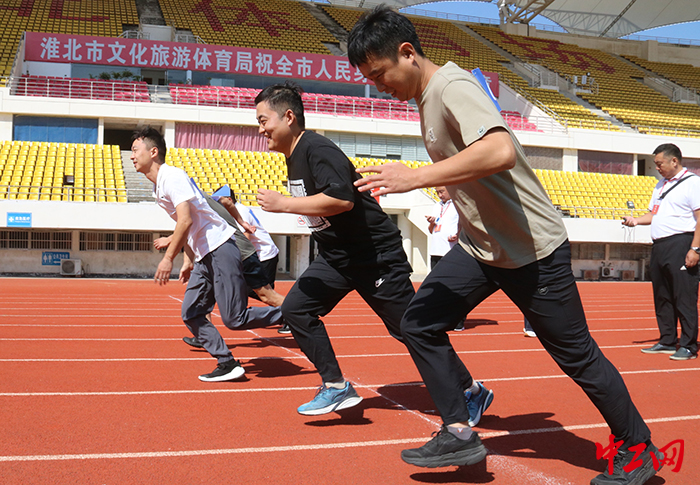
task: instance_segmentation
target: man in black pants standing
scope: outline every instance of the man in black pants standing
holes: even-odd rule
[[[457,321],[500,288],[515,303],[531,323],[541,343],[565,373],[579,385],[607,421],[617,441],[623,441],[614,460],[614,469],[592,479],[592,485],[642,484],[656,472],[652,456],[663,458],[650,440],[650,432],[633,403],[620,373],[604,356],[590,334],[572,271],[570,248],[564,224],[526,160],[524,150],[476,78],[451,62],[440,68],[424,56],[415,28],[407,18],[381,5],[358,20],[348,39],[348,60],[382,91],[402,100],[415,99],[419,107],[424,144],[434,164],[411,169],[402,164],[394,163],[359,170],[376,173],[356,181],[361,190],[376,190],[375,194],[400,193],[423,187],[446,185],[460,216],[461,228],[460,241],[427,276],[407,309],[400,326],[404,340],[445,424],[440,432],[423,447],[402,451],[402,460],[418,466],[431,467],[474,464],[486,457],[486,450],[468,424],[468,411],[461,398],[460,361],[447,333]],[[645,450],[636,456],[636,444]]]
[[[325,328],[319,317],[328,314],[351,290],[356,290],[380,317],[393,337],[401,342],[400,322],[406,308],[415,293],[410,279],[411,267],[406,258],[399,230],[369,193],[360,193],[352,183],[360,177],[345,154],[327,138],[306,129],[300,88],[291,83],[266,87],[256,98],[256,114],[261,132],[268,140],[268,148],[285,154],[291,199],[271,190],[259,190],[258,201],[264,211],[302,214],[319,248],[319,254],[299,278],[286,297],[282,309],[282,313],[301,349],[320,372],[323,384],[313,400],[299,407],[298,412],[304,415],[317,415],[352,407],[361,401],[351,384],[344,379]],[[471,408],[477,421],[494,396],[491,392],[475,385],[473,395],[463,393],[471,384],[471,377],[463,366],[458,371],[463,382],[462,401]]]
[[[700,178],[683,167],[681,150],[675,144],[662,144],[654,150],[656,168],[663,178],[655,187],[649,206],[649,212],[639,218],[625,216],[623,224],[631,227],[651,224],[652,249],[650,267],[657,321],[660,332],[660,341],[649,348],[640,349],[645,354],[670,354],[671,360],[688,360],[697,358],[698,346],[698,262],[700,255]],[[681,336],[678,342],[677,324],[680,319]],[[676,349],[677,342],[680,346]]]

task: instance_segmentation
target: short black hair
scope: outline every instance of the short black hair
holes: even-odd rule
[[[668,158],[676,158],[682,165],[682,154],[680,148],[674,144],[668,143],[660,145],[654,150],[653,154],[656,155],[662,153]]]
[[[132,144],[136,139],[143,139],[144,143],[150,148],[155,147],[158,149],[158,156],[160,163],[164,163],[167,151],[164,138],[158,130],[149,126],[145,126],[133,132],[131,140]]]
[[[381,4],[363,15],[354,26],[348,37],[348,57],[352,66],[356,67],[368,61],[369,57],[384,58],[394,61],[398,60],[398,49],[400,45],[406,42],[410,43],[421,57],[425,57],[417,34],[414,26],[409,19],[385,5]]]
[[[283,83],[267,86],[256,96],[255,101],[256,106],[263,102],[267,102],[271,109],[275,111],[281,118],[287,110],[291,110],[297,119],[297,123],[303,131],[305,127],[304,109],[301,95],[303,91],[299,85],[290,81],[286,81]]]

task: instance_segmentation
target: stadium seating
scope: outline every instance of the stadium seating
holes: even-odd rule
[[[19,0],[5,0],[0,3],[0,77],[9,76],[21,37],[24,31],[55,33],[70,33],[75,34],[114,37],[121,35],[123,31],[123,25],[137,25],[139,21],[134,0],[76,0],[56,2],[55,0],[34,0],[30,2]]]
[[[528,118],[519,113],[515,111],[511,111],[503,110],[501,114],[507,123],[510,128],[516,131],[529,131],[540,132],[543,130],[539,130],[536,124],[529,121]]]
[[[254,0],[247,1],[223,0],[158,0],[166,20],[172,20],[177,28],[189,29],[207,43],[221,45],[233,45],[243,47],[323,54],[331,53],[324,43],[339,43],[299,2],[280,0]]]
[[[439,66],[451,60],[465,69],[479,68],[483,71],[497,72],[503,82],[532,98],[540,101],[561,117],[570,127],[615,131],[619,130],[612,124],[562,95],[554,91],[534,88],[530,88],[525,80],[503,66],[508,60],[467,33],[451,22],[428,19],[421,17],[411,17],[420,39],[425,55]],[[346,30],[350,31],[362,12],[358,10],[323,6],[324,10]],[[473,29],[491,41],[489,34],[501,30],[480,26],[484,28]],[[467,24],[470,28],[475,26]]]
[[[586,172],[571,172],[535,169],[536,173],[555,206],[559,207],[565,216],[585,218],[608,219],[619,219],[624,215],[632,215],[639,216],[646,213],[652,190],[658,181],[655,177],[647,176],[636,176]],[[628,209],[628,202],[634,203],[635,210]]]
[[[33,142],[6,141],[0,147],[0,199],[107,202],[127,202],[126,189],[118,146]],[[644,177],[598,173],[553,171],[536,169],[536,173],[555,206],[559,207],[564,216],[603,219],[616,219],[631,213],[638,215],[645,213],[651,192],[657,181],[655,177]],[[170,148],[165,161],[184,170],[197,181],[203,191],[210,193],[228,183],[243,203],[256,206],[255,195],[260,187],[270,189],[286,194],[286,167],[283,155],[273,152]],[[358,167],[396,162],[396,160],[355,157],[351,161]],[[408,166],[415,169],[430,162],[400,160]],[[64,175],[73,175],[74,186],[64,185]],[[630,201],[635,205],[634,211],[627,208]]]
[[[13,141],[5,141],[0,147],[0,199],[106,202],[127,202],[125,181],[119,147],[84,144]],[[73,176],[73,185],[64,184],[64,176]]]
[[[72,98],[137,102],[150,102],[147,83],[142,81],[125,81],[93,79],[66,78],[60,77],[32,76],[22,75],[11,88],[11,94],[15,95],[36,96],[45,96],[67,98]]]
[[[626,59],[673,82],[689,89],[700,90],[700,68],[687,64],[676,64],[650,61],[630,55],[622,55]]]
[[[507,34],[498,28],[481,26],[471,26],[474,30],[521,60],[541,65],[567,78],[586,75],[594,78],[597,87],[589,92],[581,92],[578,96],[643,133],[648,133],[684,136],[700,136],[700,106],[683,103],[676,103],[659,92],[643,84],[644,72],[616,57],[599,50],[583,48],[572,44],[567,44],[554,40],[525,37]]]
[[[166,163],[185,170],[189,176],[193,178],[204,192],[211,193],[227,183],[238,196],[241,202],[251,205],[256,204],[254,195],[259,188],[268,188],[287,194],[287,190],[283,183],[286,179],[286,166],[283,155],[275,152],[260,152],[181,148],[169,148],[166,157]]]
[[[652,189],[657,182],[656,177],[644,177],[585,172],[570,172],[536,169],[536,173],[555,206],[559,207],[564,216],[584,218],[617,219],[631,213],[638,215],[645,213]],[[195,179],[202,190],[211,193],[227,183],[242,202],[248,205],[257,205],[255,195],[259,188],[272,189],[288,195],[286,187],[287,172],[283,155],[275,152],[253,152],[247,151],[169,148],[165,162],[182,169]],[[431,162],[419,161],[380,159],[360,157],[350,157],[356,168],[400,161],[413,169]],[[636,205],[634,211],[627,208],[630,201]]]

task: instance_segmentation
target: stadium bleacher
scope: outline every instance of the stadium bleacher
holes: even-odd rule
[[[539,100],[557,114],[572,127],[612,131],[619,130],[609,122],[555,91],[531,88],[525,80],[503,65],[508,60],[451,22],[427,19],[418,17],[411,17],[421,41],[421,45],[427,57],[437,64],[442,65],[450,60],[465,69],[479,68],[484,71],[497,72],[503,82],[533,98]],[[344,28],[349,31],[363,12],[344,8],[323,6],[323,9],[327,12]],[[481,26],[477,28],[471,24],[465,25],[487,38],[489,33],[493,30],[500,32],[500,30]]]
[[[94,202],[127,202],[126,189],[119,146],[61,143],[6,141],[0,147],[0,199],[20,200]],[[72,176],[72,182],[66,180],[64,176]]]
[[[535,169],[536,173],[555,206],[560,208],[564,216],[581,218],[614,219],[631,214],[640,215],[645,213],[651,192],[657,181],[656,177],[645,177],[587,172],[571,172]],[[249,205],[257,205],[255,195],[259,188],[271,189],[286,194],[286,167],[283,155],[273,152],[258,152],[225,150],[170,148],[165,162],[187,171],[205,192],[213,192],[223,185],[228,184],[243,202]],[[357,168],[395,162],[401,162],[413,169],[431,162],[407,160],[396,160],[361,157],[349,157]],[[634,202],[635,209],[629,210],[628,202]]]
[[[282,49],[289,51],[328,54],[332,53],[323,43],[335,43],[339,42],[315,18],[302,7],[301,3],[282,0],[258,0],[252,1],[214,0],[158,0],[165,18],[173,21],[178,28],[189,29],[207,43],[221,45],[232,45],[265,49]]]
[[[675,64],[663,62],[654,62],[631,55],[621,55],[626,59],[673,82],[690,89],[700,90],[700,68],[687,64]]]
[[[439,65],[452,60],[462,67],[497,72],[504,83],[547,106],[570,127],[617,132],[618,128],[555,90],[530,87],[527,81],[506,67],[507,59],[480,40],[480,35],[523,61],[537,63],[567,78],[586,74],[594,78],[600,89],[579,96],[646,134],[665,128],[700,130],[700,107],[675,103],[639,82],[644,72],[604,52],[551,40],[510,35],[495,27],[411,16],[427,56]],[[16,199],[126,202],[126,192],[118,152],[113,148],[85,145],[5,142],[2,149],[1,197]],[[338,44],[338,40],[299,3],[282,0],[251,0],[240,3],[229,0],[158,0],[166,19],[210,43],[328,54],[327,43]],[[61,11],[46,9],[48,16],[20,14],[21,2],[17,0],[0,9],[0,18],[7,20],[0,28],[0,38],[9,39],[1,49],[0,68],[10,62],[23,30],[117,36],[126,26],[139,24],[134,1],[126,0],[111,2],[108,8],[98,8],[94,0],[81,0],[64,4]],[[282,157],[273,153],[175,148],[168,151],[168,161],[187,170],[207,190],[214,190],[223,183],[232,183],[236,192],[249,195],[264,187],[285,191],[282,181],[287,177]],[[553,201],[565,211],[565,216],[611,218],[610,211],[626,209],[628,200],[644,208],[653,178],[622,177],[618,192],[602,193],[595,188],[596,183],[608,185],[602,174],[537,173]],[[117,81],[24,75],[18,79],[11,94],[136,102],[149,102],[148,87],[145,82]],[[304,101],[307,112],[378,119],[418,120],[417,108],[409,103],[384,99],[305,93]],[[252,108],[258,89],[172,84],[168,88],[173,104]],[[652,63],[628,55],[628,60],[691,89],[700,69],[689,66]],[[363,10],[325,5],[319,7],[348,32]],[[501,113],[514,130],[540,132],[535,123],[516,111],[508,110]],[[63,175],[75,175],[75,186],[69,190],[62,185]],[[33,1],[37,13],[54,4],[48,0]],[[359,159],[353,163],[384,163],[384,159]],[[87,153],[92,153],[91,177],[87,177]],[[98,151],[103,154],[101,168],[96,165]],[[96,177],[97,173],[110,173],[110,177]],[[651,106],[640,106],[638,97]]]
[[[646,73],[612,55],[599,50],[584,48],[574,44],[567,44],[554,40],[524,37],[508,34],[494,27],[473,26],[473,29],[497,45],[525,62],[530,62],[541,65],[565,77],[584,76],[592,77],[598,85],[597,89],[579,93],[580,97],[623,122],[645,133],[696,137],[700,135],[700,106],[691,104],[675,103],[670,99],[642,82]]]
[[[647,208],[652,190],[658,181],[655,177],[586,172],[572,172],[536,169],[535,172],[543,185],[554,205],[560,208],[565,216],[585,218],[608,219],[619,219],[624,215],[630,215],[639,216],[647,212]],[[634,209],[629,209],[628,202],[634,203]]]
[[[72,0],[68,2],[57,2],[50,0],[34,0],[30,2],[19,0],[4,0],[0,6],[0,77],[9,76],[23,31],[76,34],[115,37],[122,34],[124,25],[138,25],[139,22],[135,0],[111,0],[107,2],[96,0]]]

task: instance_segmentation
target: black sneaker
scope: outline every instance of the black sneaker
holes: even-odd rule
[[[435,433],[431,440],[420,448],[403,450],[400,455],[405,462],[417,466],[431,468],[451,466],[463,466],[476,464],[486,457],[487,451],[476,432],[467,440],[462,440],[451,434],[445,425],[439,432]]]
[[[641,353],[654,354],[673,354],[677,351],[675,345],[673,346],[663,345],[658,343],[650,347],[641,349]]]
[[[697,354],[692,352],[690,349],[684,347],[680,347],[674,354],[669,357],[672,360],[691,360],[697,358]]]
[[[284,323],[282,327],[277,330],[278,333],[281,334],[291,334],[291,329],[289,325],[290,324]]]
[[[183,340],[185,343],[193,347],[198,348],[204,348],[203,344],[195,337],[184,337]]]
[[[636,458],[635,462],[640,462],[640,466],[629,472],[624,471],[624,467],[630,464],[637,454],[633,451],[618,451],[613,460],[613,472],[611,475],[607,466],[605,472],[592,479],[590,485],[642,485],[659,471],[663,465],[664,456],[652,443]],[[657,456],[656,464],[651,454],[652,452]],[[658,471],[654,466],[658,464]]]
[[[245,372],[239,361],[234,359],[218,364],[215,370],[208,374],[200,375],[199,380],[207,382],[216,382],[232,380],[242,377],[245,373]]]

